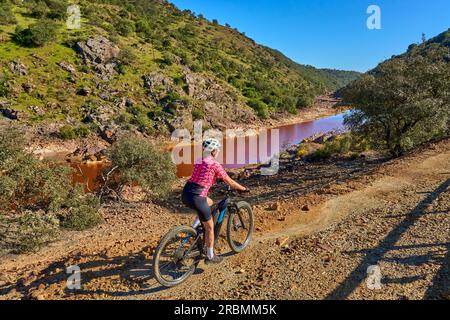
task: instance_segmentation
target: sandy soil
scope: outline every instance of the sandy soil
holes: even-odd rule
[[[246,200],[255,205],[256,231],[252,245],[241,255],[230,255],[227,249],[222,252],[228,257],[222,266],[208,267],[201,263],[197,272],[186,283],[171,289],[160,288],[151,274],[152,249],[160,238],[174,226],[191,223],[192,213],[180,206],[179,190],[175,190],[170,201],[163,203],[129,205],[125,208],[114,205],[102,209],[107,223],[92,230],[80,233],[65,233],[59,241],[33,255],[5,256],[0,258],[0,298],[7,299],[27,298],[38,299],[298,299],[450,299],[449,259],[450,227],[450,140],[447,139],[430,145],[402,158],[385,162],[375,159],[340,160],[314,164],[298,162],[286,166],[276,177],[252,176],[243,181],[254,190]],[[66,288],[66,266],[79,265],[82,273],[82,290],[73,291]],[[366,283],[368,266],[377,266],[382,274],[380,290],[370,290]]]

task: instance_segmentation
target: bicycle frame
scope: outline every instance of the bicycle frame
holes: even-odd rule
[[[237,205],[230,199],[232,198],[228,196],[218,203],[213,210],[214,232],[215,241],[214,246],[216,245],[220,234],[223,223],[228,215],[232,212],[238,212]],[[190,258],[194,258],[202,255],[203,242],[203,227],[199,226],[197,229],[197,235],[195,240],[183,256]],[[191,235],[182,240],[182,245],[186,244],[191,238]],[[192,252],[196,246],[200,250],[197,252]],[[242,222],[242,217],[240,217],[240,218]]]

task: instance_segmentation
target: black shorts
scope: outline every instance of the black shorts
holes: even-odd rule
[[[203,192],[203,187],[199,185],[194,183],[188,182],[183,189],[182,198],[183,203],[188,207],[196,211],[199,217],[200,221],[207,222],[212,219],[212,212],[207,202],[207,197],[202,197],[199,195]]]

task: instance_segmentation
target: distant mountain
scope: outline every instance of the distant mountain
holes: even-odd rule
[[[1,4],[0,25],[0,100],[3,115],[28,122],[67,123],[68,136],[81,135],[90,130],[99,130],[105,136],[111,135],[107,131],[136,129],[148,133],[168,131],[178,127],[191,125],[192,120],[203,119],[210,126],[219,126],[229,122],[246,123],[269,117],[276,113],[295,112],[312,104],[316,96],[339,88],[358,78],[358,72],[321,69],[297,64],[278,51],[259,45],[239,31],[226,24],[221,26],[217,20],[210,21],[187,10],[181,11],[167,1],[147,0],[82,0],[78,2],[81,12],[81,30],[66,29],[66,21],[74,21],[66,15],[69,4],[66,0],[30,0],[21,2],[4,0]]]

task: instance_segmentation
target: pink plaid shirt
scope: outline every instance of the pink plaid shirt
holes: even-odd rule
[[[205,188],[200,195],[202,197],[207,197],[208,193],[210,189],[215,183],[217,178],[224,180],[224,179],[228,178],[228,175],[220,163],[217,162],[213,156],[209,156],[203,159],[199,159],[195,164],[192,176],[189,181],[189,182],[197,184]]]

